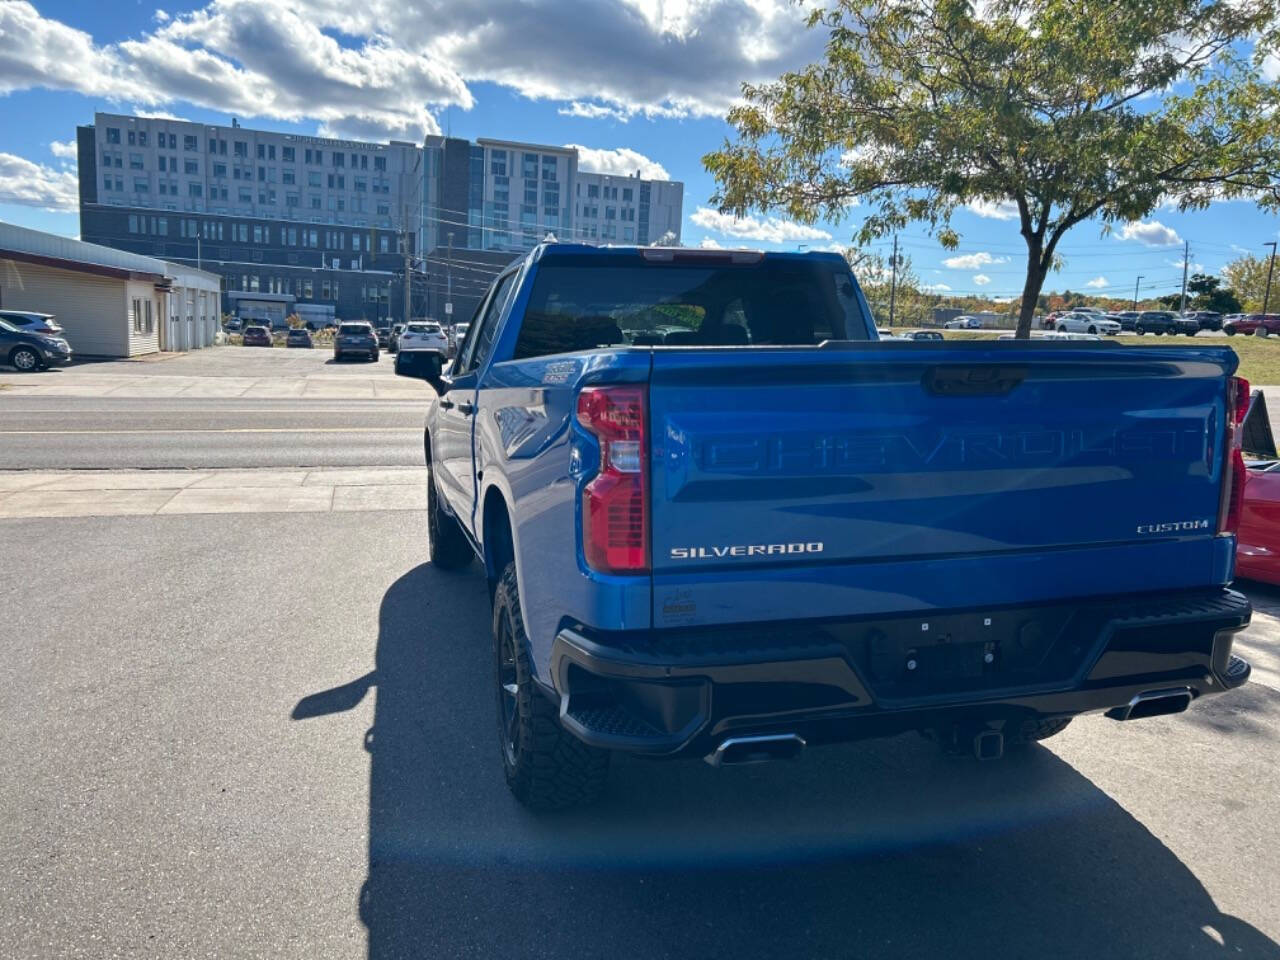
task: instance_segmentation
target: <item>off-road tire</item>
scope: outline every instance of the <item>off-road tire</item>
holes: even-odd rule
[[[516,799],[530,809],[542,811],[586,805],[598,798],[607,780],[609,752],[589,746],[564,730],[559,722],[557,705],[539,689],[531,667],[528,643],[523,624],[514,562],[504,568],[494,595],[493,625],[494,683],[500,751],[506,782]],[[514,684],[514,712],[509,726],[503,703],[512,697],[503,684]]]
[[[1072,718],[1041,718],[1022,721],[1021,724],[1010,724],[1005,731],[1005,747],[1023,747],[1052,737],[1063,731],[1070,723]]]
[[[448,570],[460,569],[468,565],[474,557],[474,553],[456,518],[445,513],[438,497],[432,464],[428,461],[427,496],[428,530],[429,534],[429,556],[433,565]]]

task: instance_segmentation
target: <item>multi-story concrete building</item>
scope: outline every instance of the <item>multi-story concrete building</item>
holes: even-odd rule
[[[98,113],[92,125],[77,128],[82,238],[93,243],[204,267],[223,276],[223,312],[276,317],[281,311],[375,320],[404,316],[405,247],[410,255],[410,312],[447,321],[467,319],[500,269],[551,233],[562,240],[645,245],[680,235],[683,185],[679,183],[580,171],[577,149],[489,139],[467,140],[430,135],[421,146],[405,142],[365,143],[174,120]]]
[[[231,312],[242,294],[292,295],[298,304],[324,308],[340,317],[378,319],[402,315],[403,242],[413,248],[421,186],[421,147],[404,141],[379,144],[295,135],[168,119],[97,113],[93,125],[77,128],[82,239],[116,248],[199,265],[223,276],[223,312]]]
[[[434,136],[425,140],[422,226],[417,241],[427,264],[428,303],[434,316],[445,312],[436,305],[454,302],[454,319],[469,317],[485,288],[501,268],[549,234],[566,241],[648,245],[665,237],[678,243],[681,229],[683,185],[679,182],[653,181],[634,176],[608,175],[580,170],[577,149],[491,139],[467,140]]]

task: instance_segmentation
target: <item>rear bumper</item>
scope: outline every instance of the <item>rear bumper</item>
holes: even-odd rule
[[[1186,690],[1192,700],[1238,687],[1248,678],[1249,666],[1231,655],[1232,636],[1250,623],[1249,600],[1231,590],[1088,601],[1070,606],[1009,608],[938,615],[608,635],[583,628],[561,630],[553,644],[550,679],[564,727],[583,741],[599,747],[653,756],[706,756],[728,737],[794,733],[810,744],[892,735],[908,730],[970,725],[978,726],[1107,711],[1118,717],[1138,698],[1153,691]],[[926,643],[920,625],[930,621],[934,639]]]

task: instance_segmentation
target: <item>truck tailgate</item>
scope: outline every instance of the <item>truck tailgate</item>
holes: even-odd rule
[[[649,399],[652,436],[652,552],[655,626],[982,606],[1226,582],[1231,572],[1231,538],[1217,538],[1227,381],[1238,361],[1227,347],[1131,347],[1092,343],[951,341],[942,343],[829,343],[820,348],[654,350]]]

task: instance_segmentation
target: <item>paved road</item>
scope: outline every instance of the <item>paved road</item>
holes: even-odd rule
[[[0,469],[127,468],[217,468],[420,465],[423,461],[422,442],[425,400],[264,399],[159,397],[144,399],[99,397],[8,396],[0,392]]]
[[[714,770],[701,763],[617,762],[606,798],[590,812],[534,817],[510,800],[497,767],[485,587],[478,570],[448,575],[426,565],[421,512],[0,521],[0,786],[0,957],[623,957],[1278,958],[1280,933],[1280,692],[1260,682],[1181,716],[1124,724],[1088,717],[1022,760],[985,764],[945,758],[917,737],[813,750],[795,764]]]

